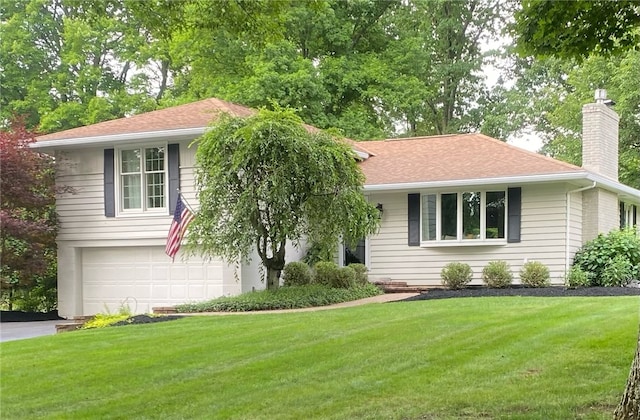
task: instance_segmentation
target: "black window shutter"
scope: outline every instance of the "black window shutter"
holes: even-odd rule
[[[623,202],[619,202],[619,212],[620,228],[623,229],[627,226],[625,207]]]
[[[408,246],[420,246],[420,194],[408,194]]]
[[[169,206],[170,214],[173,216],[177,202],[178,190],[180,187],[179,160],[179,144],[169,144],[167,149],[168,153],[168,177],[169,199]]]
[[[115,201],[114,178],[114,149],[104,149],[104,208],[106,217],[115,217]]]
[[[521,190],[520,186],[515,188],[509,188],[507,193],[508,195],[508,227],[507,242],[512,243],[516,243],[521,241]]]
[[[637,226],[637,207],[635,204],[633,207],[633,219],[632,224],[634,227]]]

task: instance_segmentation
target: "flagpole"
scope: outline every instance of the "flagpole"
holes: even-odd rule
[[[196,213],[195,211],[188,202],[184,196],[181,192],[180,188],[177,188],[178,196],[178,197],[182,197],[182,200],[186,207],[194,214]]]

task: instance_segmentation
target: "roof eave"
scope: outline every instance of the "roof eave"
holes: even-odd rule
[[[586,185],[596,182],[596,185],[607,190],[614,192],[620,196],[638,203],[640,203],[640,191],[603,176],[583,170],[579,171],[555,173],[517,176],[496,177],[424,182],[417,182],[386,184],[370,184],[364,186],[364,192],[371,192],[412,191],[427,189],[453,188],[479,186],[496,185],[514,185],[555,182],[572,182]]]
[[[47,140],[42,140],[29,144],[33,148],[44,150],[52,150],[85,147],[92,147],[114,145],[125,143],[151,141],[155,141],[165,139],[171,139],[175,140],[195,138],[201,135],[206,131],[207,127],[196,127],[192,128],[145,132],[129,133],[111,135],[97,136]]]

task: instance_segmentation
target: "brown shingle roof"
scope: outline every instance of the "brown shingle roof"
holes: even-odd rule
[[[238,117],[247,117],[257,113],[254,109],[215,98],[211,98],[139,114],[135,115],[62,131],[37,137],[37,142],[45,142],[51,140],[77,139],[95,137],[105,137],[125,134],[157,132],[194,128],[205,128],[218,116],[225,113]],[[366,148],[357,146],[351,139],[345,139],[353,148],[361,152],[367,153]],[[304,123],[305,128],[312,133],[320,129]]]
[[[38,137],[38,141],[107,136],[131,133],[137,133],[205,127],[218,115],[222,113],[228,113],[234,116],[245,117],[256,113],[253,109],[214,98],[213,98],[144,113],[67,130]]]
[[[366,185],[372,185],[445,181],[555,174],[584,171],[582,168],[535,153],[527,151],[481,134],[457,134],[449,135],[378,141],[360,142],[356,144],[365,148],[375,155],[364,161],[360,165],[366,177]]]

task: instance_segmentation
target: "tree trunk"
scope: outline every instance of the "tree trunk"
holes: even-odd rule
[[[267,267],[267,289],[270,290],[275,290],[279,288],[279,284],[280,270],[271,267]]]
[[[625,420],[640,419],[640,334],[639,332],[637,346],[635,356],[631,367],[626,386],[623,396],[619,404],[614,413],[614,420]]]

